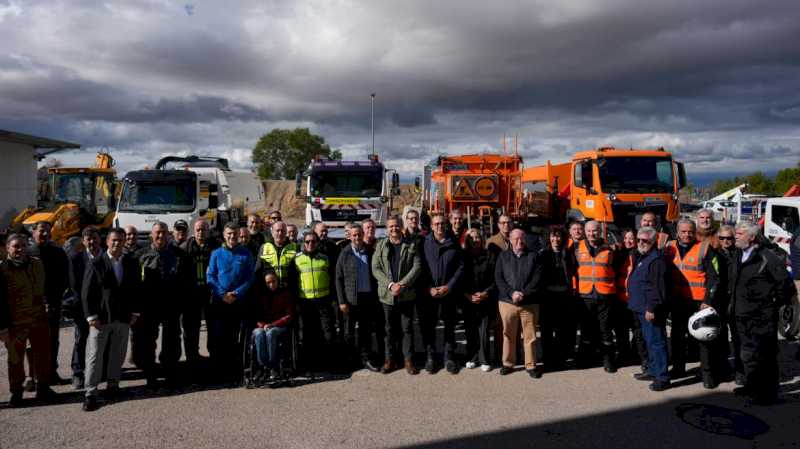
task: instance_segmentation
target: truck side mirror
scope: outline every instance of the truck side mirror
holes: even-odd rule
[[[414,186],[416,191],[419,191],[421,187],[421,180],[419,176],[418,176],[414,178]]]
[[[302,184],[302,173],[298,171],[296,174],[295,179],[295,194],[296,198],[301,196]]]
[[[395,173],[392,174],[392,190],[394,195],[400,195],[400,189],[399,174],[395,172]]]
[[[681,189],[687,186],[687,180],[686,176],[684,163],[676,163],[678,171],[678,189]]]
[[[219,205],[219,200],[217,195],[209,195],[208,202],[208,209],[217,209]]]

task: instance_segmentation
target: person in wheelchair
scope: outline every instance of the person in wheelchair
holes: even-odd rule
[[[281,339],[287,332],[294,317],[294,301],[286,288],[281,285],[275,272],[267,267],[257,273],[256,281],[258,285],[254,297],[254,309],[252,317],[256,323],[252,336],[255,348],[255,359],[261,371],[255,379],[264,381],[276,379],[279,375],[280,362],[279,343]]]

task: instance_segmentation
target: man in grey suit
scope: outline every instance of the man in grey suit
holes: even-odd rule
[[[107,250],[93,259],[86,269],[81,296],[86,319],[90,327],[87,341],[85,377],[86,397],[82,407],[83,411],[92,411],[97,409],[97,390],[105,367],[107,374],[107,384],[106,395],[112,399],[118,396],[122,365],[126,354],[130,327],[138,318],[137,298],[140,293],[140,281],[138,263],[130,254],[124,254],[125,232],[121,229],[112,229],[107,236]],[[104,360],[107,347],[108,361]]]

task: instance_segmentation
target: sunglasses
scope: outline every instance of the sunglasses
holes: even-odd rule
[[[718,240],[725,240],[730,241],[734,240],[734,237],[728,237],[718,236]]]
[[[279,220],[282,218],[279,216],[271,216],[270,219],[273,220]]]
[[[318,242],[315,240],[305,240],[304,243],[307,244],[314,244]]]
[[[648,239],[644,239],[638,238],[636,239],[638,243],[652,243],[652,240]]]

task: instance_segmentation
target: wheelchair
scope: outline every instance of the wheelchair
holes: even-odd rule
[[[298,349],[298,329],[296,321],[293,321],[281,338],[278,345],[280,356],[278,376],[274,378],[268,378],[269,369],[260,365],[257,360],[253,330],[257,327],[253,324],[243,323],[240,332],[240,340],[242,344],[242,386],[248,389],[267,387],[272,388],[289,387],[293,386],[297,371]]]

